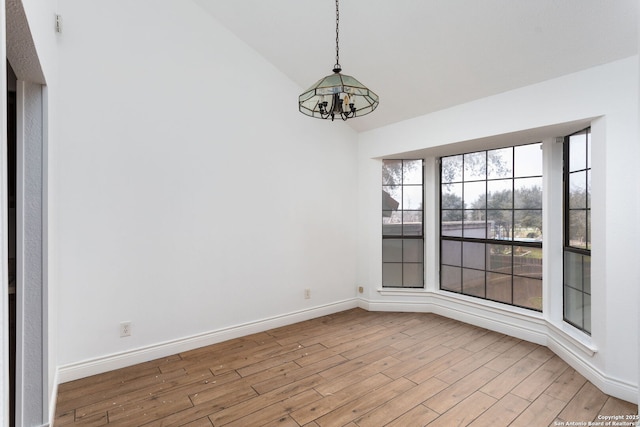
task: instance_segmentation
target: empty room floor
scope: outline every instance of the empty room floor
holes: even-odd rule
[[[545,347],[433,314],[375,312],[354,309],[236,339],[60,385],[54,426],[247,426],[466,426],[541,426],[604,421],[606,416],[623,417],[617,421],[635,425],[638,406],[603,393]]]

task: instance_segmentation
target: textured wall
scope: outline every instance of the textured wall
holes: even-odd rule
[[[45,83],[45,77],[40,62],[24,8],[23,2],[16,0],[6,0],[7,21],[6,25],[7,39],[7,58],[19,79],[30,82]]]

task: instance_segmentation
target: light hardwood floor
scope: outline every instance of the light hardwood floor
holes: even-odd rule
[[[88,426],[287,426],[446,426],[543,426],[574,422],[599,421],[599,415],[637,415],[637,406],[604,394],[545,347],[432,314],[371,312],[355,309],[256,334],[60,385],[54,427],[77,425]]]

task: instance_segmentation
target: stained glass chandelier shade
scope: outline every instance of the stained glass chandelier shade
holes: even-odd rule
[[[338,0],[336,0],[336,62],[332,74],[322,78],[299,96],[299,110],[304,114],[312,117],[324,119],[339,117],[343,120],[368,114],[375,110],[379,102],[378,96],[352,76],[342,74],[339,62],[339,15]]]

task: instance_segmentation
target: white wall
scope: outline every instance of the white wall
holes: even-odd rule
[[[301,90],[192,2],[165,0],[90,2],[79,0],[61,0],[60,11],[64,18],[64,31],[59,41],[59,71],[58,136],[55,150],[55,176],[51,186],[57,200],[56,244],[59,288],[59,361],[66,381],[80,374],[74,367],[191,337],[320,307],[340,307],[345,300],[355,306],[357,177],[355,169],[357,149],[356,134],[345,124],[309,119],[296,111],[297,96]],[[119,338],[119,322],[132,321],[132,337]],[[101,365],[82,372],[87,375],[111,366]],[[311,299],[303,299],[305,287],[311,289]]]
[[[639,195],[631,190],[640,179],[637,161],[640,156],[638,140],[638,58],[634,57],[480,100],[365,133],[359,134],[359,233],[358,284],[364,286],[367,307],[378,309],[402,309],[438,311],[521,336],[548,345],[608,392],[630,400],[637,400],[638,380],[638,322],[637,303],[639,296],[640,271],[637,261]],[[549,129],[546,137],[565,136],[551,133],[561,124],[591,118],[593,127],[593,212],[592,221],[594,250],[592,254],[593,330],[591,339],[574,333],[557,321],[558,313],[528,314],[520,310],[502,310],[499,305],[450,296],[437,290],[437,264],[431,262],[437,254],[437,190],[433,183],[437,174],[427,174],[426,227],[427,290],[434,291],[420,293],[380,292],[381,257],[380,196],[380,163],[377,159],[405,153],[406,158],[417,153],[434,157],[447,151],[451,154],[473,147],[479,148],[498,139],[507,145],[510,139],[502,136],[509,133],[511,139],[526,138],[533,128]],[[545,284],[548,294],[563,283],[557,274]],[[547,260],[544,265],[557,265],[562,259]]]

